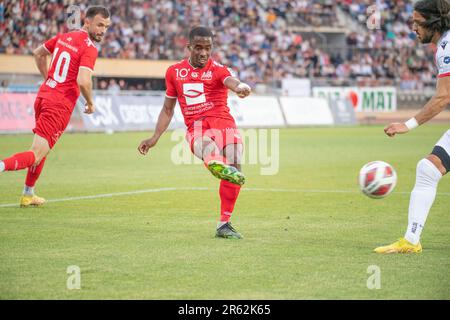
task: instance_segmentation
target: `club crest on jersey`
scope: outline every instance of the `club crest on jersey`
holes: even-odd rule
[[[92,45],[93,46],[94,46],[93,42],[88,38],[85,39],[86,44],[88,47]]]
[[[210,70],[208,71],[203,72],[202,77],[201,75],[201,80],[212,80],[212,71]]]
[[[449,64],[450,62],[450,56],[445,56],[447,57],[444,57],[443,61],[445,64]]]

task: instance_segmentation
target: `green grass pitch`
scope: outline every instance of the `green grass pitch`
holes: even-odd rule
[[[24,209],[4,205],[18,203],[26,171],[0,174],[0,299],[450,299],[450,178],[444,177],[440,183],[437,197],[422,236],[423,253],[418,255],[378,255],[372,252],[375,247],[393,242],[404,234],[410,192],[414,184],[416,162],[429,153],[449,125],[426,125],[408,134],[391,139],[385,136],[381,126],[360,127],[280,129],[280,167],[277,175],[260,175],[261,165],[244,165],[247,181],[238,200],[232,220],[235,228],[245,236],[243,240],[214,239],[214,233],[219,214],[218,182],[201,164],[175,165],[170,158],[175,143],[168,132],[146,158],[137,154],[137,145],[149,133],[83,134],[64,134],[49,157],[37,188],[38,194],[50,200],[67,200],[48,203],[45,207]],[[398,183],[393,193],[383,200],[370,199],[359,193],[357,175],[362,165],[373,160],[385,160],[397,169]],[[31,143],[31,135],[0,136],[0,159],[26,149]],[[69,290],[66,285],[68,277],[67,267],[77,265],[81,271],[81,290]],[[368,289],[369,266],[379,266],[381,289]],[[111,194],[107,197],[95,197],[103,194]]]

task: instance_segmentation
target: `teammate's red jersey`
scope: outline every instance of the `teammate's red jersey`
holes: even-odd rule
[[[62,102],[73,109],[80,93],[77,81],[78,72],[80,68],[85,68],[93,71],[98,53],[94,43],[91,41],[87,32],[83,30],[79,30],[58,35],[42,44],[46,50],[53,54],[47,78],[41,86],[38,93],[38,97],[54,101]]]
[[[194,68],[189,62],[187,58],[169,67],[165,75],[166,85],[166,96],[170,98],[177,98],[187,127],[190,128],[195,121],[204,117],[215,117],[219,118],[232,119],[227,104],[228,90],[224,83],[227,78],[232,76],[230,70],[226,67],[210,59],[204,68]]]

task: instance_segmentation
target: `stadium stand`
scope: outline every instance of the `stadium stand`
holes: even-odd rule
[[[429,59],[431,48],[416,45],[415,36],[407,26],[408,19],[412,11],[412,1],[377,0],[381,15],[380,29],[361,32],[361,26],[366,24],[368,6],[373,2],[364,0],[353,1],[349,0],[333,1],[329,0],[297,1],[252,0],[240,1],[223,0],[193,1],[187,2],[179,0],[166,1],[112,0],[103,3],[111,9],[113,24],[100,48],[100,57],[130,59],[178,60],[186,56],[187,31],[191,26],[200,24],[212,27],[216,33],[216,50],[214,58],[235,69],[241,78],[252,85],[263,84],[279,88],[282,79],[289,77],[309,77],[317,84],[347,85],[355,83],[359,85],[394,85],[405,90],[422,90],[424,86],[432,86],[435,82],[433,61]],[[36,1],[0,1],[0,53],[29,55],[36,46],[57,33],[68,31],[66,8],[72,4],[79,5],[83,13],[87,5],[70,0]],[[350,22],[345,29],[344,42],[339,50],[325,45],[309,34],[298,31],[297,27],[311,26],[317,30],[324,26],[332,28],[342,26],[339,15]],[[150,83],[131,84],[126,79],[116,79],[113,85],[110,79],[96,82],[98,88],[113,87],[139,89],[151,89]]]

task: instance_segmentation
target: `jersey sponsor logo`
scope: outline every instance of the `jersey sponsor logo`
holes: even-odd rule
[[[199,76],[198,72],[192,72],[191,75],[192,78],[197,78]]]
[[[201,80],[212,80],[212,71],[210,70],[203,72],[202,77],[201,75]]]
[[[71,36],[70,38],[69,36],[67,39],[68,42],[71,42],[72,40]]]
[[[193,105],[202,103],[206,102],[206,97],[204,91],[204,87],[203,83],[183,83],[183,94],[186,100],[186,104],[189,105]]]

